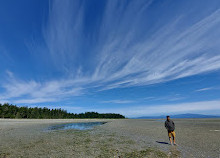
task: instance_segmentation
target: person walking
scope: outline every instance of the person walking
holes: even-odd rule
[[[175,138],[175,133],[174,129],[175,131],[175,126],[174,122],[170,119],[170,116],[166,116],[167,120],[165,122],[165,128],[167,129],[168,133],[169,140],[171,145],[175,144],[173,145],[176,145]],[[172,137],[173,139],[173,144],[172,143]]]

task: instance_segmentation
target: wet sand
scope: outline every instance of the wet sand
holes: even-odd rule
[[[103,127],[113,130],[118,133],[120,133],[131,138],[140,144],[147,144],[150,146],[157,147],[161,150],[166,152],[171,157],[184,157],[188,158],[190,157],[209,158],[207,157],[214,158],[220,158],[220,119],[174,119],[176,126],[176,142],[179,146],[173,146],[169,145],[169,142],[166,129],[164,127],[164,120],[156,120],[140,119],[142,120],[136,119],[130,120],[119,120],[111,123],[107,126]]]
[[[167,155],[155,148],[150,148],[146,145],[142,146],[131,139],[118,133],[118,135],[110,129],[104,128],[104,126],[108,126],[108,123],[101,126],[97,126],[91,130],[87,130],[83,131],[71,129],[72,130],[57,130],[48,132],[48,127],[52,125],[63,123],[82,122],[98,122],[102,121],[111,123],[119,120],[95,119],[88,120],[84,119],[80,120],[79,119],[61,120],[20,120],[0,119],[0,157],[14,158],[23,157],[28,157],[26,158],[35,157],[37,158],[42,157],[49,158],[47,157],[58,158],[98,158],[119,157],[123,158],[128,157],[167,157]]]
[[[159,120],[137,119],[85,119],[68,119],[64,120],[54,119],[56,120],[44,119],[40,120],[34,119],[27,120],[21,119],[0,119],[0,157],[84,157],[101,157],[105,158],[112,157],[187,157],[203,157],[218,158],[220,153],[220,126],[220,119],[178,119],[174,120],[176,126],[177,146],[172,146],[168,144],[168,139],[166,130],[164,127],[164,122]],[[74,130],[57,131],[45,132],[45,129],[49,126],[56,124],[78,122],[92,122],[102,121],[107,123],[101,126],[97,126],[93,129],[84,131]]]

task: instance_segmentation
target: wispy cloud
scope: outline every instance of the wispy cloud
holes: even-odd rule
[[[96,70],[93,77],[97,79],[103,77],[104,81],[109,83],[102,89],[110,89],[120,87],[139,85],[144,85],[166,81],[210,71],[212,71],[220,68],[220,55],[216,52],[210,52],[209,47],[218,47],[216,42],[212,41],[211,37],[216,33],[211,30],[216,29],[220,24],[219,14],[220,16],[220,10],[217,11],[201,20],[189,27],[184,29],[180,34],[178,31],[178,25],[181,21],[168,24],[160,29],[152,35],[152,38],[147,38],[144,40],[136,42],[131,41],[135,38],[134,34],[128,37],[125,36],[130,33],[124,35],[118,34],[113,34],[112,41],[111,42],[104,40],[107,43],[102,44],[105,51],[100,51],[101,53],[99,60],[101,62],[95,66]],[[123,40],[118,40],[122,38],[126,39],[124,43]],[[131,27],[130,32],[135,32]],[[207,39],[206,34],[209,34]],[[111,30],[106,30],[106,32],[110,31]],[[219,32],[217,32],[218,36]]]
[[[130,107],[123,108],[117,107],[119,108],[110,109],[112,108],[105,108],[99,109],[96,111],[101,112],[118,112],[129,117],[144,116],[161,115],[166,114],[164,115],[171,114],[192,113],[209,113],[207,112],[211,111],[216,114],[220,112],[220,105],[219,107],[220,102],[219,100],[215,100],[213,101],[193,102],[182,103],[176,104],[172,104],[152,105],[138,105]]]
[[[135,101],[129,100],[108,100],[106,101],[101,101],[101,103],[110,103],[121,104],[125,104],[132,103]]]
[[[0,104],[9,103],[9,100],[4,100],[0,99]]]
[[[46,45],[47,55],[49,54],[57,69],[62,69],[64,73],[72,71],[72,73],[75,73],[73,67],[78,66],[77,59],[78,54],[80,51],[80,47],[83,47],[83,42],[81,38],[83,38],[82,30],[83,28],[83,2],[84,1],[80,2],[69,0],[62,1],[56,0],[51,2],[49,8],[49,12],[48,19],[47,23],[43,26],[43,33],[44,41]]]
[[[151,100],[157,98],[155,97],[152,96],[143,98],[141,99],[145,100]]]
[[[64,80],[54,81],[50,81],[43,83],[37,82],[32,80],[30,81],[22,81],[18,79],[15,78],[12,72],[8,71],[7,70],[8,78],[8,83],[3,84],[3,86],[2,86],[5,90],[5,92],[1,94],[1,98],[0,99],[9,101],[15,103],[33,103],[54,102],[59,101],[66,98],[67,98],[71,96],[78,96],[83,94],[83,88],[76,86],[77,81],[73,82],[73,81]]]
[[[195,23],[186,27],[179,31],[180,25],[185,22],[181,15],[171,22],[164,25],[149,36],[145,35],[140,36],[138,30],[143,31],[140,27],[145,16],[144,11],[146,11],[151,4],[151,1],[140,1],[138,2],[132,1],[125,5],[124,2],[108,1],[100,23],[99,24],[98,30],[91,30],[90,35],[97,38],[86,39],[85,34],[82,29],[85,15],[84,11],[83,3],[75,3],[72,1],[65,1],[65,4],[58,1],[54,1],[51,7],[49,17],[49,21],[44,30],[45,41],[50,51],[51,56],[57,62],[59,66],[66,66],[65,70],[69,69],[68,73],[75,72],[76,76],[97,82],[93,84],[103,85],[102,90],[139,85],[146,85],[175,79],[198,74],[215,70],[220,69],[220,54],[212,49],[218,50],[219,46],[215,39],[220,38],[220,31],[217,29],[220,25],[220,9],[207,16],[201,18]],[[88,56],[88,61],[80,63],[76,61],[81,56]],[[89,52],[82,53],[84,45],[88,45],[88,42],[94,45],[89,47]],[[76,65],[68,65],[73,63]]]
[[[141,1],[106,1],[103,14],[96,19],[94,17],[94,27],[86,28],[86,20],[87,16],[85,4],[88,1],[77,1],[67,0],[63,1],[57,0],[50,1],[48,20],[43,26],[42,32],[45,46],[40,45],[39,51],[44,53],[41,58],[49,58],[53,63],[54,69],[62,73],[58,79],[42,81],[32,80],[11,79],[1,86],[6,90],[2,95],[4,100],[15,99],[17,103],[25,102],[31,103],[62,100],[72,96],[82,95],[93,88],[97,91],[101,91],[116,88],[146,85],[168,81],[198,74],[214,71],[220,69],[220,46],[218,40],[220,37],[220,9],[215,10],[211,14],[201,17],[197,17],[198,21],[185,25],[186,19],[192,16],[187,12],[179,14],[173,19],[168,19],[161,26],[151,30],[147,24],[149,15],[147,12],[153,1],[139,0]],[[8,74],[12,79],[12,74]],[[24,95],[26,99],[23,99]]]
[[[168,95],[164,96],[160,97],[162,96],[152,97],[152,96],[150,97],[146,97],[141,100],[145,101],[162,101],[160,100],[167,101],[176,101],[185,99],[187,97],[182,96],[179,94],[171,94],[173,95]]]
[[[214,89],[213,87],[206,87],[208,88],[204,88],[195,90],[197,92],[206,91]]]

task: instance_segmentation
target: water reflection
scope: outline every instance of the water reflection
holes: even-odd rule
[[[54,125],[49,127],[48,130],[66,130],[71,129],[86,130],[91,129],[95,126],[102,125],[108,122],[81,122],[79,123],[70,123],[64,124]]]

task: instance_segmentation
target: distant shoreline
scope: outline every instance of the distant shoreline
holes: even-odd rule
[[[177,118],[181,119],[185,119],[187,118],[192,119],[207,118],[220,118],[220,114],[219,116],[217,115],[211,115],[195,114],[187,113],[185,114],[171,115],[170,114],[171,118],[179,119]],[[144,116],[136,117],[132,117],[132,119],[166,119],[166,116],[165,115],[162,115],[158,116]]]

